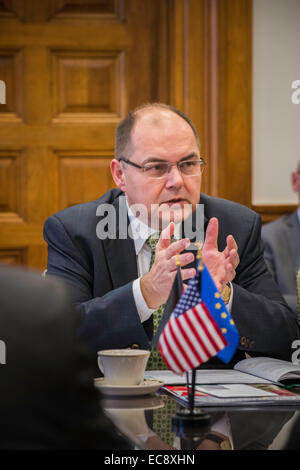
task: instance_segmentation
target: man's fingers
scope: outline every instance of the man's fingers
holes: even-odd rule
[[[236,267],[234,263],[228,258],[225,263],[225,277],[224,281],[227,282],[231,281],[235,278],[236,274],[235,267]]]
[[[233,249],[238,250],[238,246],[233,236],[232,235],[228,235],[226,240],[228,249],[229,249],[229,251]]]
[[[229,257],[231,252],[237,253],[238,249],[237,243],[232,235],[228,235],[226,240],[227,244],[224,250],[223,251],[225,258]]]
[[[166,228],[162,230],[159,240],[157,244],[158,249],[165,249],[170,245],[172,236],[174,235],[175,226],[174,222],[170,222],[170,223]]]
[[[196,274],[196,269],[192,268],[187,268],[189,269],[181,269],[181,272],[182,280],[185,280],[193,278]]]
[[[178,255],[180,264],[180,266],[184,266],[194,261],[194,257],[193,253],[184,253],[186,254]],[[175,254],[172,258],[168,260],[168,268],[171,272],[172,271],[176,270],[177,266],[177,254]]]
[[[210,220],[207,227],[204,245],[203,246],[203,250],[210,250],[214,249],[218,250],[218,243],[217,245],[218,237],[218,219],[214,217],[210,219]]]
[[[177,241],[173,241],[173,243],[168,247],[167,254],[166,252],[167,259],[171,259],[172,257],[176,255],[176,253],[180,253],[187,248],[190,244],[190,240],[186,238]]]
[[[237,249],[232,249],[229,254],[229,260],[234,269],[235,270],[239,264],[240,258],[239,260],[239,256],[236,250]]]

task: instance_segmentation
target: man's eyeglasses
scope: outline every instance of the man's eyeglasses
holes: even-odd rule
[[[203,168],[206,163],[205,159],[193,159],[180,161],[175,163],[165,162],[149,162],[142,166],[135,163],[125,158],[122,157],[118,159],[130,165],[142,170],[146,176],[151,178],[158,179],[166,177],[170,171],[172,166],[177,166],[177,167],[181,174],[187,177],[194,176],[199,176],[202,172]]]

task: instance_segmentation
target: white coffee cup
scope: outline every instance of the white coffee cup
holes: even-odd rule
[[[109,350],[104,350],[98,351],[98,365],[101,371],[104,375],[105,384],[112,385],[139,385],[143,382],[145,370],[150,353],[150,351],[137,349],[113,349]]]

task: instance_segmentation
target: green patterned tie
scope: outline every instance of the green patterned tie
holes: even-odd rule
[[[172,418],[175,414],[176,410],[176,402],[169,397],[161,397],[165,402],[165,407],[154,411],[152,429],[162,440],[164,442],[172,446],[174,442],[174,435],[172,429]],[[161,356],[158,349],[152,348],[147,366],[147,370],[168,370],[168,369]],[[151,249],[150,271],[154,261],[156,246],[159,239],[159,234],[157,233],[149,237],[146,242]],[[164,311],[165,304],[162,304],[153,314],[153,337],[156,332]]]
[[[168,368],[164,362],[157,348],[152,348],[151,354],[149,358],[147,366],[147,370],[167,370]],[[150,266],[149,271],[153,264],[155,256],[155,251],[159,238],[159,234],[155,233],[149,237],[146,241],[147,245],[151,248],[151,255]],[[156,332],[164,311],[165,304],[162,304],[153,314],[153,337]]]

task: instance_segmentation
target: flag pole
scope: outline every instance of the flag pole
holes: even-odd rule
[[[195,368],[193,369],[192,370],[192,376],[191,393],[191,397],[189,394],[190,400],[190,409],[192,415],[194,412],[194,403],[195,393],[196,373],[196,368]],[[198,259],[197,268],[199,273],[202,273],[203,270],[202,252],[202,248],[203,246],[201,242],[197,242],[197,243],[199,247],[197,253],[197,261]],[[201,294],[201,282],[202,274],[199,277],[199,288]]]
[[[186,375],[187,389],[189,400],[189,405],[190,413],[193,414],[194,404],[194,392],[193,388],[194,376],[194,368],[192,371],[192,383],[191,385],[190,382],[189,375],[189,371],[186,371]],[[176,253],[176,265],[178,269],[179,269],[181,265],[180,260],[179,253]],[[192,388],[191,387],[192,384]]]
[[[176,435],[180,437],[181,441],[181,449],[193,449],[194,441],[194,437],[201,435],[210,429],[211,416],[200,409],[194,407],[195,388],[196,380],[196,368],[192,368],[191,388],[190,386],[189,371],[186,371],[187,390],[189,401],[189,409],[186,408],[176,411],[176,415],[172,419],[173,430]],[[203,271],[202,255],[202,243],[198,242],[196,243],[199,247],[197,254],[198,265],[197,266],[197,270],[201,272]],[[179,256],[176,255],[176,262],[177,266],[181,266],[177,262],[179,262]],[[200,288],[201,286],[201,278],[200,280]]]

